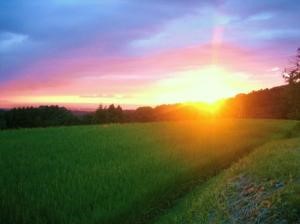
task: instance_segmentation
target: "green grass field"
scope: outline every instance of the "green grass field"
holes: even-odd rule
[[[292,136],[296,122],[292,121],[264,120],[211,120],[200,122],[176,122],[118,125],[65,127],[57,128],[13,130],[0,132],[0,223],[132,223],[152,223],[156,221],[163,223],[175,223],[187,217],[193,223],[189,215],[193,211],[203,214],[202,220],[207,220],[207,214],[211,214],[210,207],[199,204],[196,200],[206,200],[203,195],[212,195],[216,191],[210,190],[210,185],[219,182],[213,177],[255,148],[267,142]],[[221,208],[213,213],[212,218],[225,217],[224,212]],[[217,206],[223,207],[221,201]],[[296,140],[295,145],[299,146]]]

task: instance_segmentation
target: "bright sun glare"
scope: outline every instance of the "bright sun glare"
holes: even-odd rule
[[[215,65],[211,65],[198,69],[177,73],[170,77],[162,80],[159,82],[155,89],[156,94],[154,94],[158,101],[160,103],[187,102],[200,102],[212,103],[220,99],[232,96],[241,90],[245,89],[245,84],[243,81],[236,78],[236,74],[232,74],[223,68],[219,66]]]

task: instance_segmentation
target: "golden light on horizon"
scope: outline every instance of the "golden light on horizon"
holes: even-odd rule
[[[146,105],[153,106],[161,104],[183,103],[190,102],[203,102],[207,103],[207,107],[214,111],[215,109],[213,102],[236,95],[237,93],[248,92],[261,86],[254,83],[250,83],[248,79],[248,74],[244,73],[231,72],[224,67],[217,65],[208,65],[199,68],[189,69],[182,71],[168,74],[147,86],[142,90],[135,90],[131,92],[117,93],[107,96],[100,96],[82,97],[76,94],[70,95],[57,95],[19,96],[12,99],[12,102],[16,103],[33,104],[58,104],[62,105],[67,104],[74,104],[81,105],[88,104],[92,105],[103,104],[110,104],[133,105],[142,106]]]
[[[209,103],[196,103],[198,102],[185,103],[185,105],[191,106],[200,110],[208,113],[212,115],[216,115],[220,110],[224,104],[224,100],[219,100]]]

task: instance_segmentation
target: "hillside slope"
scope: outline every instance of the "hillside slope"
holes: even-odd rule
[[[163,216],[156,222],[157,224],[178,223],[187,223],[191,224],[198,223],[300,223],[300,137],[287,140],[276,140],[258,148],[247,157],[242,159],[236,164],[216,177],[207,182],[204,186],[200,186],[179,202],[177,206]]]

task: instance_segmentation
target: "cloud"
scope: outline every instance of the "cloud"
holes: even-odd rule
[[[84,95],[78,96],[81,98],[101,98],[99,99],[104,98],[117,99],[128,98],[132,98],[132,96],[131,95],[121,94],[122,93],[116,94],[108,94],[104,93],[100,94],[96,93],[98,94]]]
[[[2,32],[4,33],[0,33],[0,53],[2,53],[6,52],[15,48],[19,45],[23,43],[28,39],[28,35],[12,33],[8,32]]]
[[[100,1],[90,0],[60,1],[56,0],[44,1],[33,1],[11,0],[9,1],[0,1],[1,14],[0,15],[0,32],[5,32],[28,35],[33,45],[18,46],[18,51],[10,54],[2,55],[0,59],[1,75],[5,74],[16,77],[19,71],[30,67],[38,61],[44,59],[71,54],[79,49],[85,49],[89,54],[104,55],[104,56],[113,55],[127,54],[128,44],[137,39],[142,39],[151,35],[160,30],[163,25],[171,20],[177,18],[193,13],[196,9],[208,5],[216,4],[216,1],[172,1],[172,4],[168,1],[106,0]],[[11,60],[11,58],[16,58],[19,60]]]

